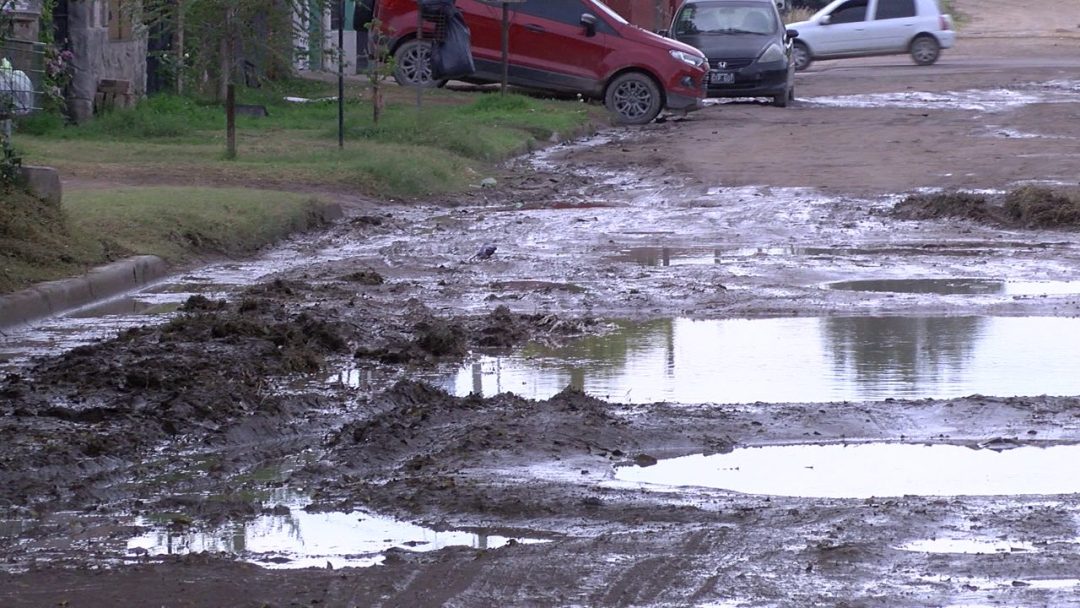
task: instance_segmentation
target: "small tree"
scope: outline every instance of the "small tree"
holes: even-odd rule
[[[11,116],[14,111],[15,104],[14,95],[14,71],[5,58],[4,65],[0,67],[0,71],[7,70],[8,74],[0,74],[0,82],[7,84],[8,91],[0,91],[0,187],[8,187],[16,183],[21,175],[21,164],[22,160],[11,144]],[[14,0],[0,0],[0,48],[4,48],[11,31],[13,23],[10,12],[14,5]]]
[[[172,50],[176,65],[184,68],[177,73],[193,76],[196,85],[202,85],[223,101],[228,83],[245,84],[264,76],[271,79],[292,74],[295,37],[303,32],[301,22],[320,19],[328,0],[124,0],[128,11],[138,12],[144,26],[161,26],[173,32]],[[183,83],[178,79],[177,90],[183,90]]]
[[[365,26],[369,33],[368,37],[370,54],[366,72],[372,91],[373,123],[378,124],[384,104],[382,92],[382,83],[393,75],[395,68],[394,59],[390,52],[389,45],[391,32],[384,28],[380,20],[374,19]]]

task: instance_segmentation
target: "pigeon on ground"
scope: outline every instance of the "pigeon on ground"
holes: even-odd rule
[[[496,251],[497,247],[493,244],[484,244],[476,254],[474,254],[473,258],[479,260],[484,260],[488,259],[493,256]]]

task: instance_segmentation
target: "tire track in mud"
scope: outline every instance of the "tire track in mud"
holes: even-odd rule
[[[452,600],[463,595],[476,585],[478,576],[483,568],[471,562],[467,563],[456,561],[448,563],[436,563],[421,571],[414,573],[405,584],[404,588],[378,604],[373,604],[372,608],[379,606],[440,606],[453,605]]]
[[[591,605],[624,607],[656,604],[665,595],[674,595],[680,600],[687,598],[684,589],[694,588],[696,557],[710,554],[710,562],[717,557],[716,548],[727,536],[726,530],[718,531],[703,530],[688,533],[681,543],[673,543],[664,555],[655,556],[636,561],[612,583],[606,593],[592,601]],[[702,594],[704,588],[700,585],[694,595]]]

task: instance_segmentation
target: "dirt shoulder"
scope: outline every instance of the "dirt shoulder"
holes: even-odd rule
[[[1080,440],[1077,397],[984,397],[828,403],[622,404],[568,391],[538,402],[511,395],[456,397],[414,380],[433,369],[454,369],[468,350],[507,348],[531,339],[557,344],[609,330],[609,318],[909,315],[1080,315],[1076,296],[899,297],[821,289],[822,282],[868,275],[1075,280],[1080,258],[1071,232],[1000,227],[963,220],[901,220],[887,213],[904,193],[939,187],[1006,188],[1021,182],[1075,182],[1076,100],[958,107],[866,107],[828,106],[820,97],[1010,89],[1077,77],[1072,59],[1022,58],[995,43],[996,55],[950,53],[934,68],[911,68],[904,57],[819,64],[799,78],[797,96],[809,100],[787,110],[745,103],[725,104],[639,130],[616,132],[506,167],[499,188],[410,205],[356,202],[347,218],[310,247],[341,249],[337,260],[301,265],[222,302],[196,300],[179,319],[42,361],[0,382],[0,502],[28,528],[0,538],[0,604],[114,606],[119,598],[154,606],[785,606],[1070,605],[1080,562],[1078,496],[795,498],[696,488],[659,493],[614,480],[615,466],[747,446],[878,441],[977,446],[992,438],[1045,447]],[[285,485],[308,493],[316,510],[368,509],[429,525],[545,541],[489,549],[462,547],[422,553],[396,548],[375,568],[268,570],[213,553],[163,557],[131,553],[125,543],[134,531],[122,514],[167,515],[176,531],[250,519],[279,507],[270,491]],[[988,553],[937,553],[904,549],[907,543],[953,537],[1011,541],[1037,550]],[[720,262],[692,267],[641,263],[639,254],[666,248],[715,250]],[[353,366],[370,374],[364,389],[324,381],[336,369]],[[824,255],[772,255],[768,252],[812,246],[828,250]],[[481,261],[475,255],[485,243],[497,245],[495,254]],[[61,509],[83,512],[76,525],[58,515]]]

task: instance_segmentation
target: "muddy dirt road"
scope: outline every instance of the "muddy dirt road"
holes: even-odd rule
[[[1065,369],[1030,391],[1010,382],[1069,359],[1080,303],[1080,250],[1075,231],[950,219],[920,220],[893,211],[905,195],[939,187],[1000,191],[1026,185],[1076,188],[1080,164],[1080,41],[1056,35],[1037,39],[971,38],[930,68],[911,68],[903,57],[820,63],[799,76],[796,107],[784,110],[751,103],[721,103],[688,117],[550,149],[505,167],[495,189],[479,189],[458,200],[391,204],[346,197],[350,216],[328,233],[290,243],[290,263],[274,257],[275,277],[217,298],[193,298],[164,322],[34,362],[0,380],[0,604],[6,606],[1080,606],[1080,491],[1070,470],[1080,438],[1080,390]],[[983,370],[1004,384],[949,382],[977,363],[982,341],[1016,352],[1046,334],[1015,366]],[[772,399],[753,390],[794,384],[805,370],[843,380],[832,398]],[[379,545],[397,532],[354,527],[375,514],[424,526],[431,534]],[[631,381],[672,376],[700,391],[654,399]],[[732,372],[716,365],[679,377],[689,363],[722,359],[733,369],[760,349],[769,361]],[[929,489],[919,485],[968,455],[982,460]],[[682,466],[667,459],[704,454],[749,460]],[[891,382],[914,390],[867,397],[860,390]],[[543,366],[514,368],[556,359],[565,373],[542,383]],[[828,365],[798,345],[820,334]],[[816,460],[822,446],[848,449],[836,461]],[[814,486],[817,470],[830,468],[839,476]],[[751,458],[794,445],[762,466]],[[994,474],[1018,466],[999,488]],[[483,260],[474,255],[487,243],[497,250]]]

